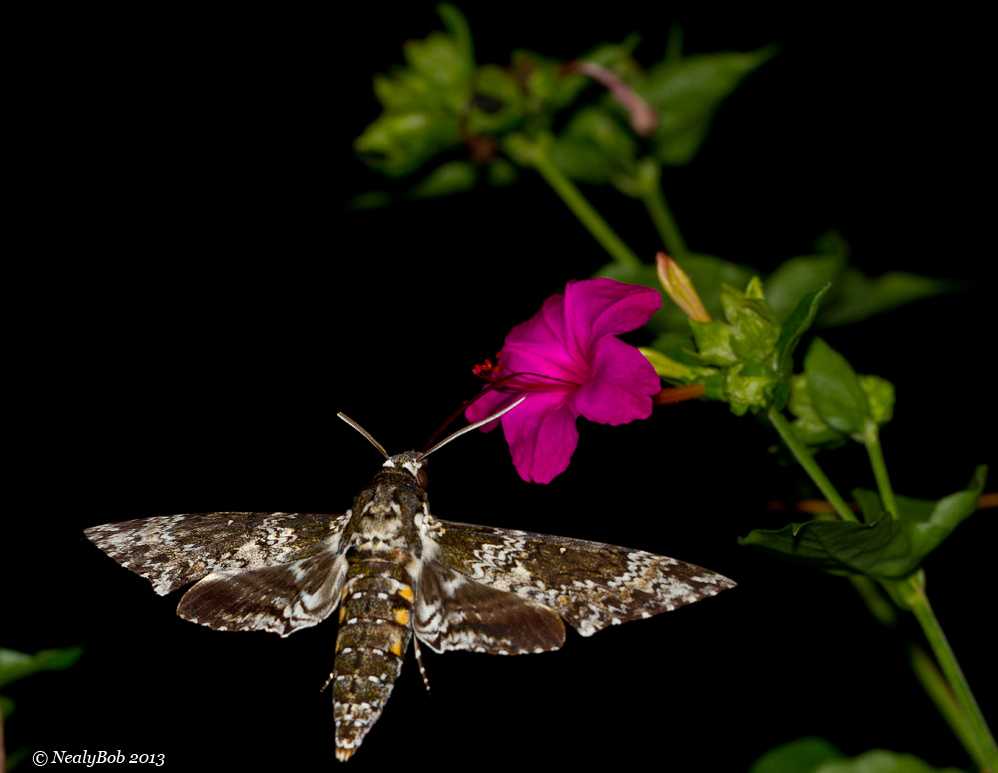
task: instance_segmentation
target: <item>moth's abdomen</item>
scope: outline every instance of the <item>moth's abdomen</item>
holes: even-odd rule
[[[366,560],[354,563],[350,566],[341,601],[340,622],[332,680],[336,731],[336,754],[339,760],[348,759],[358,747],[366,733],[378,718],[397,678],[412,634],[413,581],[405,567],[395,562]]]

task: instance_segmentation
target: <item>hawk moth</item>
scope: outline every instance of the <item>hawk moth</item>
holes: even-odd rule
[[[601,543],[441,520],[431,514],[425,489],[425,457],[454,438],[501,415],[468,426],[425,452],[410,451],[391,457],[368,433],[342,414],[338,414],[366,436],[387,460],[343,515],[223,512],[154,517],[86,528],[85,536],[120,564],[150,581],[157,594],[164,595],[197,580],[178,603],[178,616],[217,630],[263,630],[285,635],[317,624],[339,609],[339,626],[332,675],[337,760],[346,760],[354,753],[386,704],[411,639],[419,660],[419,642],[438,652],[457,650],[513,655],[558,650],[565,641],[564,620],[586,637],[606,627],[668,611],[732,587],[735,583],[721,575],[666,557]]]

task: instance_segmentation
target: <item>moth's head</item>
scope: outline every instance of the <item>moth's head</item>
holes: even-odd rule
[[[383,464],[384,468],[405,470],[414,476],[421,486],[425,489],[428,485],[427,462],[423,453],[415,451],[410,451],[389,457]]]

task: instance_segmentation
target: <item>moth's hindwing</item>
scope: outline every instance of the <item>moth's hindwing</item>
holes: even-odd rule
[[[176,613],[184,619],[218,630],[263,630],[286,636],[297,630],[315,625],[330,615],[337,607],[347,568],[347,562],[342,553],[327,549],[315,555],[285,564],[251,569],[239,569],[213,573],[200,580],[182,597]]]
[[[560,649],[565,639],[565,627],[558,613],[542,603],[474,581],[463,574],[433,560],[423,562],[416,607],[415,630],[417,637],[435,651],[467,650],[492,654],[526,654]]]
[[[606,627],[676,609],[734,586],[734,582],[716,573],[667,557],[606,544],[512,530],[450,522],[428,517],[423,520],[423,539],[432,545],[428,550],[440,564],[484,585],[530,599],[556,611],[585,637]]]
[[[256,569],[290,563],[328,550],[339,551],[339,537],[348,521],[347,516],[288,513],[216,512],[157,517],[107,524],[84,529],[84,535],[120,564],[150,581],[158,595],[165,595],[191,582],[213,573],[234,570]]]

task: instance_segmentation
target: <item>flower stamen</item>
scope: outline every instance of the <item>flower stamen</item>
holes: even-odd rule
[[[523,371],[500,376],[501,359],[501,351],[496,356],[495,364],[488,358],[484,359],[484,364],[474,366],[472,370],[473,374],[491,383],[500,391],[516,391],[539,392],[564,391],[579,388],[583,383],[542,374]]]
[[[496,363],[494,366],[489,358],[484,359],[484,364],[480,365],[476,364],[472,370],[473,374],[488,381],[495,381],[499,376],[501,351],[495,355]]]

